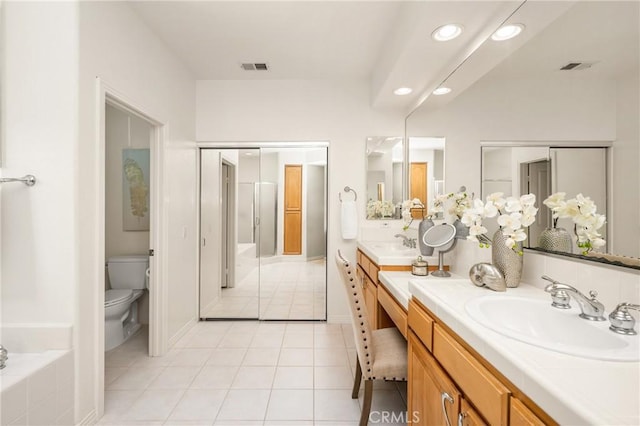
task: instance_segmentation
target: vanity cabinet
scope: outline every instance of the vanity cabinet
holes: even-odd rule
[[[373,329],[377,329],[397,326],[406,339],[406,312],[381,285],[379,285],[378,276],[379,270],[405,271],[410,271],[412,266],[398,265],[378,265],[359,249],[357,251],[357,262],[358,266],[357,271],[362,287],[368,314],[369,324]],[[402,324],[402,317],[404,317],[404,327]],[[395,321],[398,320],[400,325]]]
[[[528,408],[518,399],[513,396],[510,400],[510,425],[515,426],[543,426],[545,423]]]
[[[413,298],[409,302],[408,321],[409,344],[408,349],[408,411],[413,424],[512,425],[533,425],[556,424],[548,416],[532,403],[530,408],[514,395],[527,399],[515,387],[470,349],[463,340],[453,333],[434,315]],[[444,417],[446,412],[449,422]]]
[[[369,277],[362,266],[359,264],[356,272],[359,282],[361,283],[363,295],[367,312],[367,318],[369,323],[373,328],[377,323],[377,286]]]

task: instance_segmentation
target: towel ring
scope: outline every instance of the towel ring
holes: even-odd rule
[[[357,195],[356,191],[349,187],[350,186],[345,186],[344,191],[345,192],[353,192],[354,194],[354,201],[357,201]],[[340,202],[342,202],[341,193],[339,193],[339,198]]]

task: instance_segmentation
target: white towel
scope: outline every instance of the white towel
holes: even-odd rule
[[[342,238],[346,240],[351,239],[357,238],[358,225],[356,202],[345,200],[341,202],[341,224]]]

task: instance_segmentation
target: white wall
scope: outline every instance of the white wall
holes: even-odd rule
[[[468,192],[480,193],[480,141],[611,141],[616,139],[616,107],[615,82],[608,80],[555,81],[522,79],[504,80],[492,80],[485,77],[442,109],[425,114],[419,111],[413,114],[407,124],[408,135],[438,134],[446,138],[445,181],[447,192],[456,190],[462,185],[466,186]]]
[[[123,186],[122,151],[127,148],[148,149],[150,145],[151,127],[146,121],[128,114],[109,105],[106,110],[106,127],[105,132],[106,148],[106,180],[105,197],[106,201],[105,260],[112,256],[134,254],[147,254],[149,247],[149,231],[123,231]]]
[[[344,241],[340,235],[340,216],[338,194],[347,185],[357,190],[359,217],[364,221],[366,196],[365,177],[365,140],[368,135],[385,134],[403,134],[404,116],[386,111],[375,111],[370,108],[368,85],[363,81],[244,81],[197,81],[197,104],[196,136],[198,141],[326,141],[330,141],[328,169],[329,178],[328,199],[329,206],[328,229],[328,321],[348,321],[348,311],[341,282],[333,258],[335,251],[340,248],[351,258],[355,259],[355,240]]]
[[[77,246],[75,224],[79,215],[75,187],[78,178],[76,162],[78,110],[78,50],[77,5],[73,3],[47,3],[5,2],[3,31],[5,45],[2,117],[3,130],[2,177],[15,177],[32,174],[39,180],[32,188],[18,183],[2,185],[1,194],[2,247],[1,270],[2,289],[1,302],[3,324],[26,323],[68,324],[76,321],[78,252],[82,250]]]
[[[640,116],[639,94],[640,90],[640,76],[637,68],[618,81],[616,88],[617,92],[616,118],[617,134],[613,149],[612,187],[611,195],[613,210],[609,220],[615,223],[624,223],[624,226],[614,227],[611,236],[611,253],[640,257],[640,243],[638,239],[640,232]],[[626,238],[630,235],[637,238]]]
[[[96,76],[100,78],[131,102],[165,124],[165,143],[163,147],[162,209],[165,215],[164,231],[165,247],[153,247],[166,261],[164,272],[167,285],[168,309],[166,320],[169,339],[197,316],[196,257],[197,238],[196,231],[196,155],[194,139],[194,108],[195,86],[193,77],[142,22],[127,4],[119,2],[81,2],[79,8],[79,34],[74,43],[80,47],[79,106],[79,127],[73,147],[64,154],[75,167],[74,174],[75,189],[78,195],[78,224],[65,231],[74,237],[69,239],[79,248],[75,303],[77,307],[76,318],[77,390],[76,421],[82,420],[95,409],[93,372],[97,354],[94,350],[97,324],[94,319],[95,304],[99,299],[96,279],[101,271],[103,259],[98,259],[97,244],[98,214],[99,177],[96,172],[102,159],[97,144],[97,119]],[[59,29],[62,24],[48,18]],[[58,146],[51,145],[50,151],[57,152]]]

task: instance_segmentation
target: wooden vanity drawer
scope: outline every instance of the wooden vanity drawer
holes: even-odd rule
[[[373,282],[377,285],[378,281],[378,275],[379,269],[375,263],[371,262],[369,262],[369,267],[368,272],[369,276]]]
[[[482,416],[492,425],[506,425],[508,420],[509,398],[510,394],[509,390],[463,347],[457,342],[439,325],[435,324],[433,330],[433,353],[435,357],[458,385],[462,391],[473,403]]]
[[[511,396],[510,401],[510,419],[509,426],[543,426],[546,424],[539,418],[517,398]]]
[[[383,285],[379,285],[377,294],[378,298],[378,302],[384,309],[404,337],[407,338],[407,314],[404,310],[392,296]]]
[[[412,299],[410,299],[408,313],[408,328],[412,329],[427,349],[432,353],[433,339],[433,331],[434,321],[424,310],[420,305]]]

